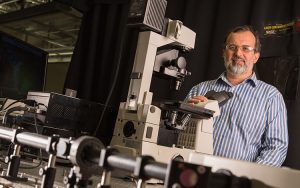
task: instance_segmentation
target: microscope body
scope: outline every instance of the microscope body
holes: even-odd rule
[[[110,146],[112,146],[121,152],[133,156],[150,155],[160,162],[168,162],[172,159],[176,158],[181,159],[186,161],[188,158],[190,153],[194,152],[212,155],[213,153],[213,118],[203,119],[191,118],[187,124],[185,130],[172,130],[165,128],[164,123],[161,119],[161,109],[153,105],[139,105],[137,112],[132,112],[125,109],[126,103],[121,103],[115,127],[113,138]],[[219,113],[218,102],[210,99],[208,102],[197,104],[200,106],[214,110],[216,111],[216,116]],[[170,145],[170,140],[173,140]]]
[[[207,154],[212,154],[212,125],[213,127],[212,118],[192,119],[187,125],[186,130],[169,130],[165,127],[161,117],[162,109],[152,104],[152,98],[153,94],[149,91],[151,83],[153,72],[163,70],[163,74],[172,75],[176,77],[176,87],[179,86],[185,75],[188,75],[187,71],[181,66],[177,66],[176,73],[172,73],[173,69],[165,71],[163,67],[159,67],[156,65],[158,48],[166,45],[172,48],[186,51],[194,48],[195,36],[194,32],[182,25],[182,23],[177,21],[169,21],[167,31],[165,36],[159,34],[151,31],[140,32],[135,57],[128,94],[127,101],[120,104],[119,110],[116,122],[112,140],[110,145],[123,153],[129,154],[133,156],[150,155],[154,157],[157,161],[163,162],[167,162],[177,157],[186,160],[191,152],[199,152]],[[212,107],[211,113],[218,111],[217,101],[209,101],[199,105],[203,108]],[[172,137],[176,139],[171,145],[166,144],[164,140]]]
[[[205,102],[200,102],[195,106],[199,106],[213,111],[213,117],[207,118],[191,118],[185,129],[179,132],[178,141],[177,145],[180,147],[184,147],[193,150],[194,152],[207,154],[212,156],[213,152],[213,118],[219,115],[220,115],[220,111],[218,101],[214,100],[209,100]]]

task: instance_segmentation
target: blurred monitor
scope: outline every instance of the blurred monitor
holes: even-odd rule
[[[34,90],[43,91],[44,87],[47,61],[48,53],[44,51],[27,43],[20,40],[5,33],[0,32],[0,98],[22,99],[26,98],[28,90]]]

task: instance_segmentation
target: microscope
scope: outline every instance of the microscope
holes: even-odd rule
[[[186,160],[191,152],[198,152],[208,154],[213,154],[213,117],[219,115],[219,106],[217,100],[210,100],[194,105],[188,104],[181,101],[168,101],[158,105],[153,105],[152,102],[153,93],[149,91],[153,73],[159,74],[165,77],[170,77],[175,79],[175,89],[179,89],[181,84],[186,76],[191,75],[186,69],[186,62],[181,53],[191,51],[194,47],[196,34],[177,20],[168,20],[165,34],[159,34],[152,31],[143,31],[139,33],[133,68],[131,75],[130,85],[126,102],[121,103],[119,109],[112,140],[110,145],[123,153],[134,156],[149,155],[153,156],[157,161],[164,162],[168,162],[172,159],[177,158],[182,160]]]

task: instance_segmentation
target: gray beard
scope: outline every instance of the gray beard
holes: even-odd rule
[[[228,60],[227,62],[224,56],[224,62],[226,63],[224,63],[226,70],[230,73],[234,75],[238,75],[242,74],[246,71],[248,67],[246,63],[242,66],[236,65],[238,64],[233,64],[232,60]]]
[[[246,70],[247,69],[247,65],[246,64],[242,66],[237,65],[233,65],[230,61],[230,63],[225,63],[226,70],[232,74],[237,75],[243,74]]]

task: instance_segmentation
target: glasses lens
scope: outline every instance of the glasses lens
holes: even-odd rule
[[[254,50],[254,48],[250,46],[242,46],[242,51],[246,52],[250,52]]]
[[[239,48],[244,52],[249,52],[254,51],[254,48],[250,46],[247,45],[239,46],[232,44],[228,44],[227,46],[226,44],[226,49],[233,51],[235,51]]]
[[[226,46],[227,48],[228,49],[232,51],[236,51],[237,47],[237,46],[233,44],[230,44]]]

